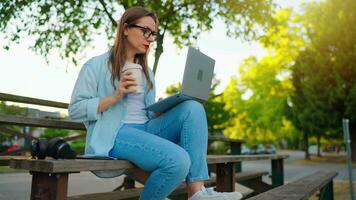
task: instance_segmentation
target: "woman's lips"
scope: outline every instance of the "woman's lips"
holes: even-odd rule
[[[144,45],[144,46],[147,50],[149,47],[149,45]]]

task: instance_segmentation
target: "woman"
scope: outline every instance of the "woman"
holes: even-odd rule
[[[85,63],[80,72],[73,91],[69,109],[71,118],[83,121],[87,129],[86,146],[85,153],[89,155],[113,157],[117,159],[129,160],[140,168],[151,173],[139,198],[145,200],[161,200],[168,196],[184,179],[187,183],[188,195],[190,200],[207,199],[237,199],[241,198],[241,193],[217,193],[210,188],[206,189],[203,181],[209,179],[206,160],[207,144],[207,123],[204,109],[202,105],[194,101],[186,101],[178,105],[167,112],[161,115],[145,111],[141,109],[155,102],[155,87],[154,76],[147,64],[147,55],[149,47],[156,39],[158,24],[158,20],[155,14],[140,7],[135,7],[129,9],[123,14],[117,27],[117,31],[114,45],[109,52],[91,59]],[[137,82],[130,71],[122,73],[123,68],[128,66],[140,67],[144,77],[142,88],[144,92],[138,94],[132,87],[138,86]]]

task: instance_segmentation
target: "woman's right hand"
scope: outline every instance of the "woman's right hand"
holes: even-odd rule
[[[100,100],[98,108],[98,112],[102,112],[109,108],[111,106],[117,103],[122,100],[125,94],[135,93],[136,91],[136,89],[127,89],[131,86],[136,86],[137,84],[135,78],[132,76],[132,72],[128,71],[123,75],[118,85],[119,88],[111,95],[101,99]]]
[[[137,92],[136,91],[136,89],[132,88],[129,87],[132,86],[137,86],[137,83],[135,79],[132,75],[132,72],[130,71],[126,71],[121,78],[119,84],[118,83],[119,88],[117,89],[113,95],[113,97],[117,102],[120,101],[121,101],[125,94],[129,94]]]

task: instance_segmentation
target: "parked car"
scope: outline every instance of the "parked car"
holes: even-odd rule
[[[256,145],[252,147],[251,146],[250,154],[265,154],[266,149],[265,148],[262,144],[257,144],[259,145]]]
[[[242,145],[241,152],[242,155],[246,155],[250,154],[250,150],[246,145]]]
[[[264,145],[260,144],[256,146],[258,147],[257,148],[256,153],[259,154],[265,154],[266,152],[266,147],[265,149]]]
[[[7,145],[0,145],[0,152],[7,152],[10,147],[11,149],[11,146]]]
[[[20,153],[16,152],[17,153],[12,153],[15,151],[19,149],[20,148],[18,144],[14,144],[10,146],[8,145],[4,145],[0,146],[0,152],[1,152],[5,153],[3,152],[10,153],[12,155],[20,155]]]
[[[276,154],[276,148],[272,145],[270,145],[266,147],[266,149],[265,153],[268,154]]]
[[[310,145],[308,148],[309,154],[312,155],[317,155],[318,149],[317,145]],[[321,156],[323,153],[321,150],[320,152]]]

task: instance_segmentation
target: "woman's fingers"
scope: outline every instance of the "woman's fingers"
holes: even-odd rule
[[[138,85],[135,78],[131,75],[133,73],[130,71],[126,71],[128,72],[125,72],[121,79],[120,83],[119,84],[120,90],[124,93],[129,93],[127,94],[136,93],[136,89],[131,88],[130,90],[129,87],[132,86],[136,86]]]
[[[136,89],[126,89],[126,93],[130,94],[135,93],[136,93]]]
[[[157,117],[161,115],[163,113],[159,112],[154,112],[154,113]]]
[[[127,81],[132,81],[136,80],[133,76],[129,75],[128,76],[124,76],[122,79],[122,82]]]
[[[137,82],[135,81],[124,81],[126,82],[122,82],[122,86],[125,88],[126,88],[130,86],[136,86],[137,84]]]

